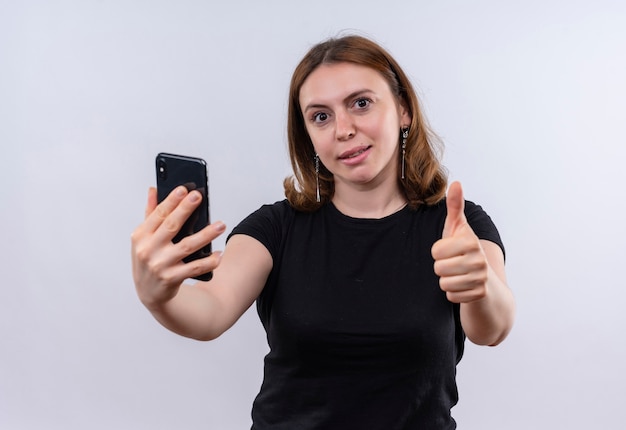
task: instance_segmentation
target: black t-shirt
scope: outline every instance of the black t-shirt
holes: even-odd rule
[[[462,356],[465,337],[460,324],[459,306],[448,301],[440,289],[430,248],[441,236],[446,213],[445,202],[411,211],[408,207],[381,219],[358,219],[345,216],[330,203],[313,213],[296,212],[285,200],[261,208],[245,219],[231,234],[246,234],[259,240],[269,251],[273,259],[273,268],[263,291],[257,300],[258,313],[266,331],[270,350],[265,359],[264,381],[252,409],[253,430],[360,429],[374,430],[415,429],[452,429],[457,426],[449,411],[457,403],[456,366]],[[502,244],[494,224],[481,207],[466,201],[465,212],[469,223],[479,238]]]

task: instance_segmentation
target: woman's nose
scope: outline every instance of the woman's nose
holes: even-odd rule
[[[356,128],[353,119],[349,114],[345,113],[337,113],[336,116],[336,136],[338,140],[346,140],[354,137],[356,132]]]

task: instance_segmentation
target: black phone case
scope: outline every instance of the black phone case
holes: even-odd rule
[[[200,205],[190,216],[173,239],[174,244],[186,237],[202,229],[210,223],[209,210],[209,201],[207,164],[203,159],[199,158],[167,153],[159,153],[156,158],[157,199],[160,204],[177,186],[184,185],[189,191],[196,190],[202,194],[202,201]],[[183,259],[184,263],[209,256],[212,252],[211,243]],[[212,271],[193,278],[204,281],[212,279]]]

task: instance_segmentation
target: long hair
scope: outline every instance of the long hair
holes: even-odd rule
[[[392,92],[399,101],[404,103],[409,110],[412,119],[406,143],[405,164],[405,179],[401,178],[400,167],[401,155],[398,159],[398,180],[411,208],[415,209],[421,205],[433,205],[444,197],[447,185],[447,174],[439,159],[444,145],[430,129],[421,111],[418,99],[409,79],[394,59],[384,49],[374,42],[361,36],[352,35],[338,38],[331,38],[314,46],[304,57],[294,71],[290,86],[288,108],[288,144],[290,158],[294,174],[284,180],[285,196],[293,207],[302,211],[313,211],[332,199],[334,192],[334,181],[332,175],[319,160],[319,178],[316,173],[315,164],[315,151],[306,127],[299,100],[301,87],[309,75],[322,64],[351,63],[368,67],[380,73],[387,82]],[[319,180],[320,202],[316,200],[317,181]],[[398,129],[398,145],[402,131]]]

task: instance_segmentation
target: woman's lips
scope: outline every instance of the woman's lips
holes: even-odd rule
[[[362,146],[362,147],[350,149],[351,150],[346,151],[339,156],[340,159],[348,159],[356,157],[364,152],[370,148],[370,146]]]
[[[372,146],[362,146],[357,148],[353,148],[341,154],[339,158],[343,163],[348,164],[356,164],[360,162],[368,156],[369,150]]]

